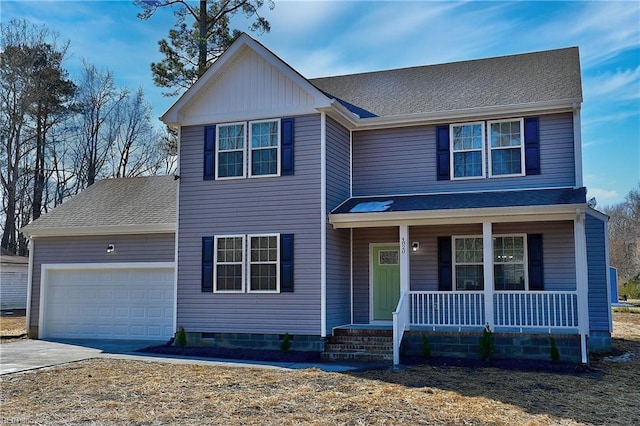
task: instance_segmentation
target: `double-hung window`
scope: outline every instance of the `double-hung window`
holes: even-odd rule
[[[451,161],[451,169],[453,173],[452,179],[463,179],[484,177],[484,161],[485,156],[484,151],[484,122],[469,123],[450,125]]]
[[[510,120],[492,121],[488,122],[490,147],[489,152],[490,176],[520,176],[524,175],[524,157],[525,153],[524,148],[523,127],[524,129],[523,119],[517,119],[515,120]]]
[[[214,272],[214,291],[219,292],[244,292],[244,264],[245,238],[242,234],[241,236],[219,236],[215,237],[214,263],[215,267]]]
[[[454,266],[453,271],[454,277],[455,289],[459,291],[475,291],[484,289],[483,249],[483,237],[469,236],[471,237],[453,237],[453,254]]]
[[[216,151],[217,151],[216,162],[217,179],[240,178],[246,176],[245,157],[245,151],[246,129],[245,123],[231,123],[217,126]]]
[[[262,120],[256,121],[221,124],[216,127],[216,179],[234,179],[250,177],[280,176],[280,120]]]
[[[279,292],[279,236],[276,234],[272,235],[249,235],[249,283],[248,292]]]
[[[507,235],[493,237],[494,265],[494,272],[495,290],[527,290],[526,257],[526,243],[524,235]]]
[[[250,176],[277,176],[280,172],[280,120],[269,120],[267,121],[258,121],[250,122]]]

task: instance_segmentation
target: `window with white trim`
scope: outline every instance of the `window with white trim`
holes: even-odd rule
[[[217,133],[216,142],[216,179],[237,178],[241,178],[246,176],[245,165],[245,148],[246,130],[245,123],[229,123],[231,124],[218,125],[216,128]]]
[[[241,236],[216,236],[214,247],[214,292],[244,292],[244,266],[245,238],[242,234]]]
[[[263,121],[258,121],[250,122],[250,157],[249,161],[250,167],[249,169],[251,177],[256,176],[277,176],[280,172],[280,120],[267,120]]]
[[[280,282],[279,277],[279,234],[271,234],[269,235],[248,235],[249,245],[249,281],[248,292],[280,292],[279,286]]]
[[[494,274],[495,290],[528,290],[526,263],[527,255],[526,250],[526,235],[505,235],[493,237],[494,267]]]
[[[450,125],[451,157],[451,161],[452,179],[462,179],[484,177],[484,122],[469,123]]]
[[[524,175],[524,166],[525,162],[524,155],[524,138],[523,134],[524,126],[524,121],[522,118],[513,120],[488,121],[489,135],[489,154],[490,176],[520,176]]]
[[[455,290],[460,291],[476,291],[484,289],[483,249],[483,238],[480,236],[467,236],[463,237],[453,237],[453,280],[455,284]]]

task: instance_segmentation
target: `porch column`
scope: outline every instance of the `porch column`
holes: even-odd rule
[[[493,331],[494,329],[494,306],[493,302],[494,290],[493,250],[492,226],[492,222],[483,222],[483,260],[484,282],[485,314],[485,321]]]
[[[586,246],[585,221],[585,211],[577,208],[574,223],[574,235],[575,253],[576,275],[576,287],[578,302],[578,326],[581,339],[582,362],[586,364],[588,362],[587,343],[587,339],[589,332],[588,285],[587,253]]]
[[[400,254],[400,291],[401,295],[409,293],[410,285],[410,257],[408,225],[400,225],[399,228]]]

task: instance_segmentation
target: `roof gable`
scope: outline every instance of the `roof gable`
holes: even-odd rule
[[[318,108],[328,107],[332,101],[304,78],[270,51],[246,34],[242,34],[196,83],[183,94],[180,98],[162,117],[163,122],[170,125],[189,125],[290,115],[316,112]]]

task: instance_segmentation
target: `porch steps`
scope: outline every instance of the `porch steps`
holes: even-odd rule
[[[376,329],[362,329],[340,328],[334,330],[333,335],[329,337],[325,347],[325,351],[321,354],[321,358],[326,361],[336,361],[385,362],[393,360],[393,339],[392,330]]]

